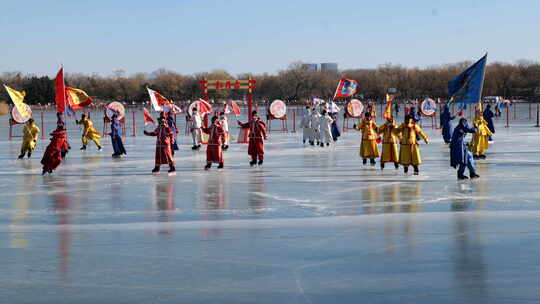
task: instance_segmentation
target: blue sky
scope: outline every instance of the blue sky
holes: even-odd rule
[[[287,67],[292,61],[319,62],[338,62],[340,68],[370,68],[388,62],[410,66],[425,67],[431,65],[478,59],[488,50],[490,61],[514,62],[519,59],[540,60],[540,43],[538,38],[540,1],[482,1],[478,0],[430,1],[284,1],[230,0],[226,1],[194,0],[160,1],[116,0],[48,1],[8,1],[2,5],[0,20],[0,33],[2,38],[0,71],[17,71],[53,75],[62,62],[68,72],[97,73],[108,76],[114,70],[121,69],[130,74],[138,72],[151,72],[161,67],[187,74],[223,68],[233,74],[247,72],[276,72]]]

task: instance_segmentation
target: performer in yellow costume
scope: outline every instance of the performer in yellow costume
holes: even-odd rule
[[[404,167],[404,172],[407,173],[408,172],[408,168],[411,164],[414,169],[414,175],[419,175],[419,170],[418,166],[422,163],[420,151],[419,146],[417,139],[417,135],[423,138],[423,140],[428,144],[428,138],[423,132],[420,127],[415,123],[410,115],[407,115],[404,122],[398,127],[394,130],[394,134],[401,135],[400,146],[400,153],[399,160],[400,164]]]
[[[381,170],[384,169],[384,164],[387,162],[393,162],[396,169],[400,168],[399,167],[399,162],[398,145],[399,135],[394,134],[394,130],[397,126],[393,118],[388,118],[385,124],[384,124],[377,129],[377,133],[380,135],[383,134],[383,141],[381,158],[380,163]]]
[[[93,141],[96,145],[99,151],[100,150],[102,149],[99,139],[102,136],[96,130],[93,125],[93,122],[84,114],[82,114],[81,119],[75,123],[79,124],[83,125],[82,139],[81,137],[83,146],[82,145],[81,150],[85,150],[89,140]]]
[[[26,153],[29,159],[35,148],[40,130],[35,124],[34,121],[31,117],[26,123],[23,130],[23,141],[21,147],[21,154],[17,158],[22,159]]]
[[[473,122],[473,126],[478,130],[473,134],[471,142],[469,144],[469,148],[473,155],[473,159],[485,159],[486,157],[485,152],[488,148],[489,144],[488,142],[490,136],[493,136],[493,134],[490,130],[487,123],[483,117],[482,105],[480,103],[475,112],[475,118]]]
[[[370,160],[371,165],[375,165],[375,158],[379,158],[379,152],[376,140],[377,140],[377,127],[376,122],[372,120],[370,112],[365,113],[365,118],[361,122],[354,126],[355,129],[362,132],[362,139],[360,147],[360,156],[363,160],[363,164],[367,164],[367,159],[371,159]]]

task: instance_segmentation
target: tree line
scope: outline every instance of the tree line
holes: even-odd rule
[[[66,73],[65,78],[67,85],[84,90],[98,102],[119,101],[141,103],[148,101],[146,86],[156,90],[173,101],[180,102],[197,99],[203,95],[198,85],[201,79],[246,79],[250,76],[257,81],[254,96],[256,101],[280,99],[292,102],[303,102],[312,97],[331,99],[340,78],[349,78],[359,81],[358,92],[362,99],[383,100],[389,88],[396,88],[399,93],[399,98],[408,100],[427,97],[443,99],[447,97],[447,82],[467,68],[472,62],[440,65],[424,68],[410,68],[392,64],[385,64],[373,69],[353,69],[336,72],[320,71],[311,71],[304,69],[302,62],[294,62],[286,69],[273,74],[241,74],[234,76],[223,70],[187,75],[164,69],[160,69],[151,73],[139,73],[128,76],[123,70],[114,71],[110,76],[89,75],[78,73]],[[536,101],[540,93],[540,63],[522,60],[513,64],[495,62],[487,66],[483,91],[483,96],[499,96]],[[40,76],[18,72],[5,72],[0,75],[0,82],[19,90],[25,90],[27,93],[25,101],[29,104],[45,104],[54,103],[54,80],[47,76]],[[220,100],[229,99],[242,100],[245,96],[245,90],[210,90],[209,99]],[[5,91],[1,90],[0,101],[10,101]]]

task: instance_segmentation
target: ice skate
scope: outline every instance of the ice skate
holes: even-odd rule
[[[477,174],[470,174],[470,178],[473,179],[479,178],[481,176]]]
[[[173,167],[172,165],[168,171],[168,176],[176,176],[176,171],[174,166]]]
[[[252,160],[254,161],[250,161],[249,163],[252,168],[256,163],[256,161]]]
[[[211,168],[211,164],[210,163],[205,165],[204,170],[209,170]]]
[[[263,160],[262,159],[258,161],[258,165],[261,166],[263,164]]]
[[[462,174],[458,174],[457,176],[458,180],[465,180],[469,179],[466,175]]]
[[[160,168],[159,166],[155,166],[157,167],[153,167],[155,168],[151,171],[153,175],[158,175],[160,172]]]
[[[224,168],[224,164],[223,163],[219,163],[218,167],[216,168],[221,169],[223,169]]]
[[[85,151],[86,149],[86,145],[83,145],[80,149],[81,151]]]

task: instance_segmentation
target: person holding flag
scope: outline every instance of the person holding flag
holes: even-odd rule
[[[148,136],[156,136],[155,165],[155,166],[151,173],[155,174],[159,174],[160,170],[160,165],[165,164],[169,164],[169,169],[168,173],[171,175],[175,175],[175,163],[173,159],[171,148],[171,144],[173,140],[173,133],[170,127],[169,127],[165,118],[160,118],[158,127],[154,131],[150,132],[144,130],[144,134]]]
[[[122,140],[122,127],[119,121],[118,120],[118,114],[114,113],[111,118],[111,130],[110,134],[113,150],[112,158],[118,158],[122,156],[120,155],[125,155],[127,154],[124,146]]]
[[[341,135],[338,125],[337,120],[340,109],[334,101],[331,101],[328,108],[328,112],[329,116],[333,119],[331,126],[332,135],[334,143]]]
[[[362,121],[354,126],[355,129],[362,132],[362,137],[359,154],[363,161],[363,165],[367,164],[367,159],[369,159],[372,166],[376,164],[375,158],[379,158],[379,152],[377,144],[377,125],[372,119],[371,112],[366,112]]]
[[[400,136],[395,134],[394,131],[397,126],[392,116],[385,118],[388,120],[384,124],[377,128],[377,133],[383,136],[382,143],[382,152],[381,156],[380,163],[381,170],[383,170],[386,162],[393,162],[395,169],[399,169],[398,139],[399,141]]]
[[[32,153],[35,149],[38,137],[40,130],[34,122],[34,118],[30,118],[25,124],[23,131],[23,139],[21,147],[21,154],[17,157],[20,159],[24,158],[26,153],[29,159]]]
[[[311,131],[310,145],[315,145],[315,140],[318,147],[320,144],[320,121],[321,115],[319,111],[318,107],[315,107],[312,112],[310,118],[310,125],[312,130]]]
[[[238,121],[238,125],[242,128],[249,128],[249,134],[248,153],[251,157],[250,166],[254,166],[255,164],[262,165],[264,158],[264,143],[263,139],[266,140],[268,139],[266,125],[263,121],[261,121],[256,111],[252,111],[252,118],[249,122],[243,123],[240,121]]]
[[[405,175],[408,173],[408,168],[412,165],[414,169],[414,175],[419,175],[419,166],[422,162],[417,136],[422,137],[426,144],[428,143],[428,137],[423,132],[410,115],[407,115],[404,122],[401,125],[394,129],[394,134],[395,134],[401,137],[400,142],[400,150],[399,163],[403,166]]]
[[[100,143],[99,138],[101,138],[101,134],[99,134],[96,130],[93,125],[93,123],[89,116],[87,118],[86,114],[82,114],[80,119],[79,121],[75,120],[76,124],[83,125],[82,137],[81,138],[82,142],[82,146],[80,150],[86,150],[88,142],[90,140],[94,142],[100,152],[102,149],[102,147]]]
[[[46,173],[51,174],[53,170],[56,170],[59,165],[64,158],[68,150],[67,136],[66,135],[65,130],[62,126],[58,126],[55,131],[50,134],[52,137],[49,144],[46,149],[44,154],[41,160],[41,164],[43,165],[42,176]]]
[[[470,151],[472,152],[475,159],[486,159],[485,151],[488,149],[489,145],[488,140],[489,136],[492,136],[493,134],[489,129],[487,123],[483,117],[482,105],[479,104],[475,112],[475,116],[473,124],[477,131],[475,132],[469,145]]]
[[[202,130],[205,133],[209,135],[208,140],[206,155],[207,159],[207,163],[204,169],[207,170],[211,168],[212,163],[218,163],[218,169],[222,169],[224,166],[223,149],[222,147],[224,142],[225,132],[222,126],[219,121],[217,116],[213,116],[211,120],[211,125],[208,127],[203,127]]]
[[[453,132],[450,145],[450,166],[454,168],[458,168],[457,178],[461,180],[469,178],[463,174],[468,167],[470,178],[476,178],[480,177],[476,172],[474,163],[474,159],[470,151],[469,152],[465,143],[465,138],[468,132],[474,134],[477,130],[474,128],[469,127],[466,118],[461,118],[458,125]]]

